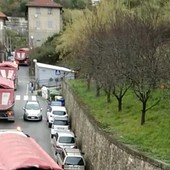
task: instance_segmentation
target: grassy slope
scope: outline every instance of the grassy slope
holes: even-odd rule
[[[123,102],[123,108],[122,112],[117,112],[117,101],[113,96],[111,104],[106,102],[106,97],[103,93],[100,97],[96,98],[94,90],[87,91],[87,89],[85,85],[82,81],[78,80],[70,81],[70,82],[74,89],[77,94],[84,103],[88,105],[91,110],[91,112],[98,122],[102,123],[102,126],[105,131],[110,132],[120,140],[124,143],[128,144],[135,149],[137,149],[149,156],[167,163],[170,163],[170,109],[169,100],[162,101],[156,106],[150,110],[146,114],[146,121],[145,125],[141,126],[140,124],[141,112],[141,104],[134,95],[130,92],[124,97]]]

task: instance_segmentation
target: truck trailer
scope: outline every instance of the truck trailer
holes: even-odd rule
[[[3,61],[5,62],[0,63],[0,76],[2,76],[4,78],[12,80],[14,83],[14,88],[16,91],[18,84],[18,73],[17,75],[18,71],[18,64],[17,64],[13,62],[7,61]]]
[[[14,106],[15,102],[14,95],[15,97],[14,92],[14,82],[11,80],[4,78],[0,76],[0,119],[3,120],[7,120],[11,122],[14,122],[15,121],[14,112]]]
[[[20,128],[19,127],[16,129],[1,129],[0,132],[0,159],[1,157],[0,165],[0,169],[3,170],[63,170],[48,154],[35,140],[35,139],[31,137],[27,134],[20,130],[16,130]]]

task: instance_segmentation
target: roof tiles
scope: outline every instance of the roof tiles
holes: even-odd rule
[[[58,8],[62,8],[62,6],[60,4],[56,3],[52,0],[34,0],[30,1],[27,5],[29,7],[43,7]]]
[[[7,18],[7,17],[4,13],[0,12],[0,18],[8,19]]]

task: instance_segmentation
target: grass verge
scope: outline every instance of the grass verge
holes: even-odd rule
[[[142,127],[140,123],[141,115],[141,104],[131,91],[128,92],[123,99],[123,108],[121,112],[118,112],[117,100],[116,100],[113,95],[111,103],[107,103],[106,96],[102,91],[100,97],[95,97],[95,91],[93,87],[89,90],[87,90],[87,87],[84,81],[80,80],[73,80],[69,82],[73,88],[75,93],[79,96],[80,100],[84,102],[84,104],[88,105],[89,109],[91,110],[91,114],[95,117],[96,121],[100,122],[104,131],[109,132],[121,142],[129,145],[133,148],[138,150],[146,155],[164,162],[170,164],[170,110],[169,99],[163,99],[161,102],[146,113],[146,122]],[[153,102],[151,97],[149,104]]]

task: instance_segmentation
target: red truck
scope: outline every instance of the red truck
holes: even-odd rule
[[[63,170],[48,154],[36,141],[36,140],[23,132],[15,129],[0,129],[0,159],[1,157],[0,165],[0,169],[3,170]]]
[[[14,106],[15,102],[14,97],[14,82],[11,80],[4,78],[0,76],[0,119],[8,120],[9,121],[13,122],[15,121],[14,114]]]
[[[0,63],[0,76],[4,78],[12,80],[14,83],[14,88],[16,91],[18,84],[18,74],[17,76],[18,70],[18,64],[17,64],[13,62],[7,61],[3,61],[5,62]]]
[[[27,65],[28,67],[29,63],[28,61],[29,57],[28,56],[29,48],[18,48],[20,49],[16,49],[14,53],[14,57],[17,64],[22,65]]]

